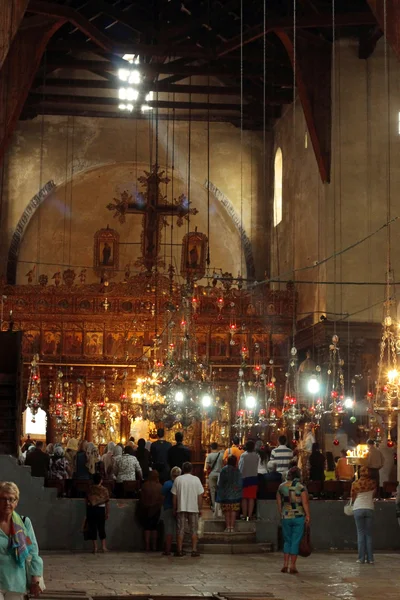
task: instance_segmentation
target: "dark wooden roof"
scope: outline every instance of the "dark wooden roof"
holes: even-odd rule
[[[293,32],[293,0],[266,0],[266,26],[268,33],[264,40],[264,1],[258,0],[212,0],[55,0],[46,2],[31,0],[25,19],[47,18],[62,15],[68,19],[50,41],[20,118],[31,118],[38,114],[132,117],[143,116],[140,110],[146,94],[153,90],[152,108],[160,119],[197,120],[228,121],[246,128],[261,129],[280,116],[283,105],[290,103],[293,97],[293,71],[287,50],[276,34],[277,29]],[[370,39],[378,29],[366,0],[336,0],[335,7],[336,36],[350,35],[362,40]],[[296,13],[297,37],[305,34],[328,40],[332,40],[332,0],[298,0]],[[125,53],[139,55],[143,81],[140,95],[133,113],[128,114],[119,110],[118,90],[121,85],[117,75],[118,69],[127,64],[122,58]]]

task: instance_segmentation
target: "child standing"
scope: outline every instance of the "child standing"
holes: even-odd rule
[[[86,500],[87,505],[86,518],[87,522],[86,539],[93,541],[93,553],[97,553],[97,535],[101,541],[101,549],[103,553],[107,551],[106,543],[105,522],[109,516],[109,492],[102,484],[102,478],[100,474],[95,473],[92,478],[92,483],[89,488]]]

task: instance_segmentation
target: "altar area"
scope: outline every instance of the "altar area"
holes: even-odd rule
[[[34,413],[36,408],[45,409],[47,417],[46,442],[66,441],[71,437],[92,441],[102,447],[110,441],[126,443],[130,437],[154,440],[158,426],[165,426],[167,439],[173,441],[176,430],[184,430],[185,442],[194,452],[195,460],[201,460],[205,450],[213,440],[227,447],[238,412],[238,370],[245,369],[247,378],[255,378],[253,371],[262,365],[266,372],[259,393],[258,413],[265,414],[267,386],[273,370],[279,375],[284,367],[293,308],[293,291],[272,291],[264,285],[250,291],[240,289],[230,280],[215,281],[209,288],[193,283],[185,291],[163,275],[142,273],[122,282],[76,285],[64,280],[62,285],[5,285],[0,290],[7,298],[5,302],[3,330],[22,331],[24,401]],[[188,392],[193,402],[178,404],[179,390],[170,395],[179,361],[185,362],[188,370],[179,375],[183,387],[188,385],[187,379],[196,379],[201,395],[194,397],[194,390]],[[274,354],[274,363],[267,363]]]

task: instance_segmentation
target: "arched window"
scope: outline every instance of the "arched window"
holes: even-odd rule
[[[274,226],[276,227],[282,220],[282,193],[283,171],[283,166],[282,151],[280,147],[276,151],[274,165],[274,205],[273,203],[274,211]]]
[[[40,408],[34,418],[34,422],[32,419],[33,417],[29,407],[23,412],[23,425],[24,435],[46,436],[46,427],[47,419],[46,412]]]

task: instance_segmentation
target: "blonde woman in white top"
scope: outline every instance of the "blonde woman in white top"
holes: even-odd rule
[[[374,565],[372,535],[374,516],[374,496],[376,492],[376,482],[370,478],[369,469],[364,466],[360,468],[359,479],[352,484],[351,493],[351,497],[353,505],[353,512],[357,529],[358,557],[357,563],[363,564],[367,562]]]

